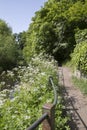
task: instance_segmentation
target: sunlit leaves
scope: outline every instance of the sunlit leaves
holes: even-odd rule
[[[29,28],[27,34],[28,32],[26,46],[24,49],[24,54],[26,58],[31,55],[33,55],[33,52],[38,52],[38,53],[44,50],[47,53],[51,54],[55,56],[57,60],[61,59],[61,61],[63,61],[67,58],[68,58],[70,54],[73,50],[76,43],[75,38],[75,34],[74,29],[78,28],[78,27],[82,29],[86,28],[86,20],[87,14],[86,7],[87,3],[80,0],[79,1],[71,0],[48,0],[40,10],[35,13],[35,15],[32,20],[33,21]],[[28,49],[29,51],[29,53],[28,54]],[[30,51],[31,49],[33,51]],[[64,55],[63,53],[64,51]],[[29,49],[30,48],[30,50]]]
[[[72,55],[72,63],[75,68],[81,71],[81,73],[86,74],[87,74],[87,41],[84,41],[84,42],[77,44]]]
[[[5,21],[0,19],[0,35],[6,35],[4,36],[11,35],[12,31],[10,27],[9,27]]]
[[[12,73],[11,71],[7,72],[8,77],[13,78],[15,77],[15,72],[17,75],[16,79],[20,79],[20,83],[18,82],[16,83],[18,84],[13,86],[14,90],[13,95],[13,99],[8,93],[8,99],[4,100],[5,97],[3,96],[8,92],[2,91],[4,92],[0,92],[0,128],[2,130],[6,129],[13,130],[19,129],[24,130],[29,126],[42,115],[42,107],[44,103],[49,102],[53,102],[53,93],[50,85],[49,84],[49,77],[51,74],[54,78],[55,85],[57,85],[57,74],[56,61],[51,57],[45,56],[45,57],[41,54],[38,56],[33,57],[30,63],[27,67],[25,66],[19,66],[18,68],[14,68]],[[3,76],[4,78],[4,74],[3,72]],[[10,89],[9,92],[10,93],[11,93]],[[1,102],[2,99],[3,102]],[[10,82],[10,79],[9,80]]]

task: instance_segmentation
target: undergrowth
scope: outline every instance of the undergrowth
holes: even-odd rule
[[[52,76],[54,80],[55,85],[58,86],[58,82],[57,71],[56,61],[51,57],[44,57],[43,55],[39,55],[32,58],[32,59],[28,66],[19,66],[18,68],[14,68],[13,71],[9,71],[1,75],[5,75],[6,77],[7,78],[3,78],[0,85],[1,85],[0,98],[0,130],[24,130],[28,127],[42,115],[42,106],[46,103],[52,103],[54,99],[53,91],[50,85],[49,84],[49,76]],[[67,118],[62,116],[62,107],[63,107],[60,99],[61,99],[60,95],[58,95],[58,102],[56,108],[56,115],[55,113],[56,121],[56,130],[58,129],[63,130],[69,130],[68,126],[66,125],[67,119]],[[6,83],[8,83],[7,88],[5,87]],[[39,127],[38,130],[41,130],[41,127]],[[12,81],[11,83],[12,80],[14,82],[12,85]],[[10,77],[11,78],[11,82],[10,79]],[[9,80],[4,80],[7,79]],[[16,81],[16,85],[15,83]]]
[[[79,78],[79,79],[73,76],[72,79],[73,82],[76,87],[80,88],[80,89],[82,93],[87,95],[87,80],[85,79],[83,79]]]

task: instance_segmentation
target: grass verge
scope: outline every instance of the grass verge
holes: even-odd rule
[[[81,92],[86,95],[87,95],[87,80],[83,79],[79,78],[81,79],[79,79],[73,76],[72,79],[73,82],[76,87],[80,88]]]

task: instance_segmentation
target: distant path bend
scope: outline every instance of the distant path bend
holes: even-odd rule
[[[63,84],[64,88],[63,92],[65,103],[66,109],[69,114],[70,114],[71,118],[71,120],[69,124],[70,124],[71,130],[87,130],[87,97],[82,94],[78,88],[74,87],[74,85],[72,83],[72,74],[69,68],[67,67],[59,67],[59,82]]]

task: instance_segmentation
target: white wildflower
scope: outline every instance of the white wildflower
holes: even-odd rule
[[[2,80],[1,85],[5,85],[5,82],[3,81]]]

